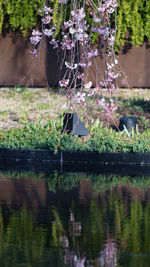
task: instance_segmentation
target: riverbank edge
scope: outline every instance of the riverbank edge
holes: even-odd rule
[[[135,165],[142,166],[150,166],[150,153],[144,153],[122,152],[100,152],[102,153],[87,151],[59,151],[56,155],[53,151],[49,150],[39,149],[16,149],[0,148],[0,161],[6,160],[7,161],[13,161],[17,162],[24,161],[28,162],[31,161],[42,163],[53,163],[60,164],[60,165],[73,163],[80,164],[90,164],[98,165],[96,164],[109,165],[114,165],[135,166]]]

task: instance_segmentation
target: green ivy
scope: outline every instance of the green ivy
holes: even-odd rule
[[[5,31],[5,29],[10,28],[14,31],[19,29],[22,33],[25,36],[29,30],[30,30],[37,25],[38,17],[38,10],[43,7],[44,1],[42,0],[30,0],[32,1],[24,0],[1,0],[0,7],[0,32],[1,34],[3,27]],[[5,16],[5,21],[4,18],[4,14]]]
[[[0,5],[0,34],[2,32],[2,28],[4,19],[4,15],[3,4],[3,0],[1,0]]]
[[[150,39],[150,1],[146,0],[118,0],[118,11],[116,20],[117,24],[117,28],[115,48],[117,52],[118,48],[119,50],[120,45],[125,45],[126,41],[130,42],[130,44],[137,46],[141,44],[146,40],[149,41]],[[44,4],[44,0],[0,0],[0,34],[7,29],[16,30],[20,30],[24,36],[28,33],[27,32],[37,25],[39,21],[40,17],[38,14],[38,10],[42,8]],[[56,25],[56,29],[55,36],[60,32],[61,24],[64,17],[67,19],[69,17],[71,9],[71,2],[72,1],[68,0],[66,10],[66,4],[62,6],[59,4],[58,0],[52,0],[48,1],[48,5],[50,4],[53,9],[53,24]],[[86,17],[89,27],[90,32],[93,23],[93,19],[90,14],[87,7],[86,12],[87,16]],[[98,34],[93,32],[92,37],[92,44],[98,39]],[[114,16],[112,16],[112,23],[114,20]],[[97,0],[94,1],[96,4]]]
[[[128,41],[133,45],[137,46],[141,44],[146,40],[149,41],[150,39],[150,1],[144,0],[119,0],[118,3],[119,5],[117,17],[117,27],[116,42],[115,47],[117,51],[120,45],[125,45],[126,41]]]

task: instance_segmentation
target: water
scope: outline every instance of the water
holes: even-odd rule
[[[58,267],[65,266],[70,267],[98,266],[103,267],[150,267],[150,177],[134,176],[97,175],[81,173],[71,174],[60,174],[56,172],[51,174],[30,172],[0,172],[0,266],[10,266],[41,267],[45,266]]]

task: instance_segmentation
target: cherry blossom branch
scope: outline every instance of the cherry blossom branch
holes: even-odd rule
[[[112,99],[114,91],[116,87],[116,81],[120,74],[118,66],[117,68],[118,62],[114,50],[114,46],[117,26],[116,23],[116,19],[113,27],[112,20],[112,14],[116,14],[116,10],[118,6],[117,0],[98,0],[97,2],[92,0],[71,0],[69,17],[66,20],[67,14],[68,0],[60,0],[57,8],[57,12],[60,12],[62,21],[60,30],[61,38],[57,38],[57,25],[53,25],[53,7],[44,5],[42,12],[43,12],[43,18],[41,19],[42,27],[42,32],[33,30],[30,40],[34,47],[31,53],[33,57],[37,56],[37,52],[36,49],[41,40],[43,35],[50,39],[49,43],[53,46],[53,49],[60,49],[63,54],[63,61],[61,64],[61,69],[64,63],[66,70],[63,79],[59,83],[61,90],[65,90],[67,93],[67,97],[70,101],[71,108],[75,104],[85,107],[87,106],[87,102],[89,97],[100,95],[102,89],[105,88],[110,96],[110,100],[106,102],[105,98],[102,98],[96,102],[100,109],[103,109],[108,117],[112,118],[112,114],[117,108]],[[102,75],[98,69],[97,58],[100,54],[97,48],[91,49],[92,37],[96,32],[99,36],[100,43],[99,50],[103,47],[103,51],[105,64],[104,74],[101,80],[99,82],[100,75]],[[92,22],[92,25],[90,29],[87,20],[89,17]],[[92,69],[92,63],[95,67],[95,74]],[[92,81],[89,80],[89,73],[92,77]],[[57,24],[59,24],[60,20],[59,17]],[[62,12],[64,12],[64,17],[62,13]]]

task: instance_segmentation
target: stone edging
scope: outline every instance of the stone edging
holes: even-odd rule
[[[57,171],[61,173],[82,173],[80,172],[103,174],[107,175],[112,174],[117,175],[117,174],[125,176],[126,175],[133,175],[146,176],[150,175],[150,153],[124,153],[120,152],[116,153],[112,152],[105,152],[101,153],[95,152],[89,152],[77,151],[71,152],[61,151],[57,154],[54,154],[53,151],[38,149],[4,149],[0,148],[0,171],[28,171],[50,173]]]
[[[0,160],[15,161],[27,161],[50,162],[63,164],[76,163],[94,164],[113,165],[122,165],[131,166],[135,165],[142,166],[150,166],[150,153],[135,153],[113,152],[104,152],[100,153],[96,152],[74,151],[72,152],[62,151],[58,152],[58,154],[54,154],[53,151],[48,150],[36,149],[10,149],[0,148]]]

